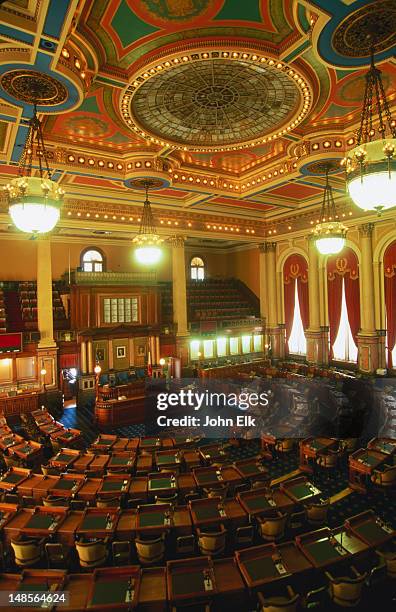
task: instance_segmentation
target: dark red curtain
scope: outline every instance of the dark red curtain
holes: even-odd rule
[[[340,322],[342,297],[342,284],[343,278],[345,285],[345,293],[348,316],[350,326],[353,337],[356,343],[356,337],[360,328],[360,305],[359,282],[359,273],[357,256],[353,250],[346,246],[341,253],[330,257],[327,262],[328,304],[330,335],[330,359],[333,355],[332,348],[337,336]]]
[[[396,341],[396,242],[393,242],[386,250],[384,256],[384,278],[385,298],[387,325],[387,342],[388,352],[387,356],[388,360],[388,367],[393,368],[394,366],[392,358],[392,354]]]
[[[286,352],[288,352],[288,341],[292,330],[295,302],[295,288],[297,282],[297,288],[301,317],[304,329],[308,328],[309,322],[308,282],[308,267],[307,262],[299,253],[288,257],[285,261],[283,270],[284,288],[284,303],[285,317],[286,339]]]
[[[341,314],[342,288],[342,283],[343,277],[336,274],[332,280],[328,280],[328,310],[329,318],[330,340],[330,357],[334,356],[332,348],[337,336],[340,322]]]
[[[345,287],[346,306],[347,306],[348,317],[352,335],[356,345],[357,343],[357,337],[360,327],[360,305],[359,282],[359,278],[352,279],[347,273],[344,277]]]
[[[297,286],[299,302],[301,316],[304,332],[309,326],[309,301],[308,282],[304,282],[300,276],[297,280]]]
[[[288,343],[290,336],[292,328],[295,303],[295,279],[293,279],[288,283],[284,283],[284,300],[285,316],[286,338],[286,343]]]

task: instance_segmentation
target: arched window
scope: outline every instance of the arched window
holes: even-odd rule
[[[191,280],[204,280],[205,274],[205,265],[203,260],[199,257],[193,257],[191,261],[190,267],[191,273],[190,278],[191,276]]]
[[[102,272],[104,269],[104,258],[101,252],[96,249],[89,249],[82,252],[81,263],[81,267],[84,272]]]
[[[384,255],[384,280],[385,296],[386,318],[387,338],[386,342],[387,350],[387,359],[389,368],[396,369],[396,284],[396,242],[392,242],[387,248]]]

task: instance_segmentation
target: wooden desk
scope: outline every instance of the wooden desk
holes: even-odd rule
[[[100,451],[101,450],[105,451],[109,451],[116,442],[118,438],[114,435],[112,435],[100,434],[96,440],[95,440],[91,446],[92,449],[96,451]]]
[[[142,394],[118,399],[110,399],[106,401],[97,400],[95,404],[95,418],[97,423],[100,428],[113,427],[118,427],[123,425],[138,424],[144,422],[145,418],[145,410],[146,396],[144,392]]]
[[[58,497],[70,498],[76,496],[78,492],[83,485],[85,481],[84,475],[73,474],[69,474],[65,473],[67,474],[62,474],[49,490],[49,494]]]
[[[29,477],[31,473],[30,470],[23,468],[10,468],[0,479],[0,490],[5,491],[12,491]]]
[[[153,459],[152,455],[147,453],[148,454],[140,455],[137,457],[136,468],[136,473],[139,477],[139,475],[147,474],[151,472],[153,468]]]
[[[4,451],[5,450],[25,442],[25,440],[22,436],[15,434],[12,433],[0,438],[0,449]]]
[[[140,581],[140,566],[126,566],[124,567],[96,569],[93,575],[93,579],[90,585],[90,589],[87,606],[89,610],[101,611],[130,610],[136,607],[139,601]]]
[[[130,487],[131,481],[127,474],[126,476],[120,475],[108,475],[103,478],[97,492],[100,497],[119,497],[128,493]]]
[[[375,515],[373,511],[369,510],[348,519],[345,523],[345,527],[349,530],[370,547],[377,547],[394,538],[396,534],[396,532],[386,525]]]
[[[392,456],[396,454],[396,440],[391,438],[372,438],[367,445],[367,449],[378,451],[384,454]]]
[[[52,488],[59,478],[59,476],[46,476],[42,474],[31,474],[31,476],[21,483],[17,488],[18,495],[22,498],[22,496],[28,496],[33,497],[39,505],[43,498],[47,497],[49,490]]]
[[[54,538],[57,531],[67,516],[67,509],[60,507],[50,507],[40,506],[36,508],[20,508],[14,517],[8,521],[4,528],[4,538],[7,543],[18,536]]]
[[[63,426],[62,424],[55,421],[51,421],[51,422],[40,425],[39,426],[40,431],[45,434],[50,435],[63,430]]]
[[[164,612],[168,609],[167,602],[166,577],[166,569],[161,567],[156,567],[152,568],[141,568],[140,587],[138,604],[139,606],[139,610],[143,610],[147,612]]]
[[[80,430],[71,428],[67,429],[64,428],[56,432],[51,435],[51,439],[55,440],[57,443],[62,445],[77,446],[81,445],[83,441],[83,438]]]
[[[226,452],[221,445],[217,444],[213,444],[205,446],[200,446],[199,453],[204,463],[209,464],[216,462],[221,462],[225,460],[226,456]]]
[[[140,438],[139,447],[140,450],[149,450],[153,451],[154,450],[158,450],[162,445],[161,439],[157,437],[142,437],[144,438]]]
[[[244,509],[250,516],[264,516],[267,514],[271,514],[274,510],[278,510],[281,512],[289,512],[293,510],[295,506],[295,504],[290,497],[278,489],[259,488],[237,494],[237,498]]]
[[[285,561],[280,555],[274,543],[264,545],[236,551],[235,555],[239,568],[247,586],[251,590],[268,583],[283,579],[291,573]]]
[[[349,555],[348,551],[332,536],[330,529],[323,528],[316,531],[301,535],[296,537],[296,544],[314,567],[319,568],[334,564],[345,560]]]
[[[5,425],[0,426],[0,436],[1,438],[10,434],[12,434],[12,430],[7,424],[3,424]]]
[[[216,598],[220,606],[225,609],[231,606],[234,610],[239,603],[241,610],[248,609],[247,603],[245,600],[245,586],[235,558],[224,558],[213,560],[213,569],[217,591]]]
[[[12,452],[16,454],[20,458],[26,461],[31,461],[38,460],[42,455],[42,445],[34,441],[28,441],[24,440],[23,442],[19,444],[12,447]]]
[[[76,535],[77,530],[81,524],[83,519],[84,511],[80,511],[70,510],[67,514],[64,520],[58,529],[56,535],[57,541],[61,543],[66,546],[73,547],[75,543]]]
[[[210,498],[194,500],[189,503],[190,510],[194,526],[200,528],[214,525],[218,525],[228,518],[226,512],[224,505],[222,502],[221,498],[216,497]]]
[[[16,515],[18,509],[18,505],[16,504],[0,503],[0,530],[2,530],[9,521],[10,520]]]
[[[304,477],[299,477],[294,479],[284,482],[280,484],[280,489],[291,499],[296,503],[303,503],[309,501],[311,502],[318,499],[322,495],[321,491]]]
[[[96,456],[92,453],[84,453],[74,460],[73,465],[73,470],[75,470],[82,473],[89,468],[90,465]]]
[[[321,437],[309,437],[299,442],[300,469],[305,472],[312,473],[313,469],[310,464],[310,460],[314,460],[322,453],[328,450],[333,449],[337,446],[337,440],[331,438]]]
[[[101,485],[102,481],[100,478],[86,478],[84,482],[78,491],[77,498],[90,502],[95,500],[99,489]]]
[[[366,484],[366,480],[369,479],[374,470],[385,462],[389,460],[389,455],[375,450],[367,450],[362,448],[357,450],[353,454],[349,456],[349,486],[356,490],[364,493],[367,491]]]
[[[159,470],[160,469],[171,469],[173,468],[179,470],[182,462],[183,454],[180,450],[175,449],[169,449],[155,452],[155,462]]]
[[[162,473],[159,472],[158,474],[153,474],[148,477],[148,493],[152,496],[158,494],[168,494],[170,495],[176,493],[178,490],[178,479],[174,474]]]
[[[6,417],[26,413],[31,413],[37,410],[39,394],[36,392],[27,392],[11,397],[0,398],[0,414]]]
[[[116,529],[119,516],[119,513],[113,509],[87,508],[83,513],[82,520],[75,533],[80,537],[83,536],[90,538],[103,538],[114,535]]]
[[[33,412],[32,411],[32,415],[34,419],[37,426],[39,426],[48,423],[54,422],[54,418],[52,416],[47,410],[40,409]]]
[[[260,461],[260,457],[253,457],[251,458],[235,462],[234,466],[242,478],[248,480],[256,480],[260,479],[268,474],[268,469],[263,466]]]
[[[139,440],[135,438],[131,439],[127,438],[123,438],[117,437],[116,441],[115,442],[112,447],[112,452],[119,451],[136,451],[138,447]]]
[[[187,469],[191,470],[196,467],[199,467],[201,464],[201,458],[199,452],[195,450],[189,450],[183,450],[183,459]]]
[[[368,551],[369,550],[369,546],[354,534],[350,528],[345,526],[341,526],[333,530],[334,537],[340,545],[348,551],[348,553],[355,556]]]
[[[173,514],[171,504],[151,504],[149,505],[144,505],[139,507],[136,514],[136,531],[141,534],[146,534],[159,535],[165,532],[169,532],[173,524]]]
[[[66,470],[68,468],[72,467],[74,462],[80,457],[80,451],[74,449],[66,448],[62,448],[56,455],[52,457],[49,461],[50,466],[58,468],[62,470]]]
[[[193,474],[198,487],[203,488],[208,488],[216,486],[225,484],[222,474],[221,470],[215,467],[204,467],[193,469]]]
[[[120,451],[114,452],[115,445],[113,449],[112,455],[109,460],[107,464],[107,470],[118,469],[116,470],[124,469],[129,472],[132,471],[135,464],[136,457],[136,453],[129,451]]]
[[[62,590],[64,582],[66,576],[66,572],[62,570],[52,570],[26,569],[20,574],[0,574],[0,591],[5,591],[15,593],[28,591],[35,592],[43,591],[44,592]],[[41,606],[33,607],[28,606],[27,610],[43,610]],[[17,609],[16,605],[5,608],[1,609],[10,611]],[[46,610],[52,610],[55,606],[51,606]]]
[[[206,601],[210,599],[218,593],[214,574],[213,563],[210,557],[196,557],[192,558],[167,562],[167,575],[168,597],[171,602],[192,601],[190,602]]]
[[[196,482],[194,478],[192,473],[188,472],[189,473],[183,473],[178,475],[177,480],[178,490],[181,495],[185,495],[189,493],[195,492],[197,488]]]
[[[65,611],[66,612],[80,612],[86,608],[87,603],[93,578],[93,574],[69,574],[65,576],[63,589],[69,593],[69,604],[58,607],[59,612]]]

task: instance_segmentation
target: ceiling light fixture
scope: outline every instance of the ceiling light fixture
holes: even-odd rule
[[[29,122],[29,129],[26,141],[20,159],[18,177],[14,178],[3,188],[7,191],[9,206],[9,212],[12,220],[16,227],[23,232],[34,234],[46,233],[52,231],[59,220],[64,191],[52,178],[48,162],[48,156],[44,142],[41,124],[37,116],[37,108],[34,102],[33,109],[33,115]],[[39,172],[37,176],[32,176],[34,155],[37,159]]]
[[[332,188],[329,182],[329,171],[330,167],[326,165],[326,181],[324,189],[323,199],[320,217],[313,231],[316,247],[321,254],[326,255],[336,254],[342,250],[345,244],[346,234],[346,228],[338,219],[333,195]]]
[[[383,84],[380,70],[375,67],[373,45],[371,51],[371,65],[366,77],[366,83],[360,127],[357,133],[357,146],[341,161],[345,167],[348,192],[355,204],[360,208],[366,211],[374,210],[379,213],[383,210],[396,206],[396,161],[395,157],[396,141],[396,128],[391,116],[391,112]],[[377,109],[379,123],[378,128],[380,138],[371,140],[375,133],[373,124],[375,105]],[[386,136],[388,126],[390,137]]]
[[[135,246],[134,254],[138,262],[143,265],[156,265],[161,258],[162,252],[160,245],[164,240],[155,232],[155,224],[152,209],[148,197],[148,193],[149,189],[152,184],[149,180],[144,181],[144,186],[146,194],[146,198],[144,203],[143,212],[140,223],[139,234],[132,239]]]

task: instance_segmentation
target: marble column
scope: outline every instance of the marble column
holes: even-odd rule
[[[176,356],[180,358],[183,365],[187,364],[189,359],[188,340],[189,333],[188,329],[187,308],[186,285],[185,252],[184,244],[185,240],[183,236],[177,235],[171,237],[169,241],[172,248],[172,279],[173,301],[173,321],[177,327],[176,336]]]
[[[266,257],[266,248],[265,244],[259,245],[259,287],[260,309],[260,314],[261,318],[267,319],[268,305],[267,282]]]
[[[321,327],[320,304],[320,280],[319,255],[313,236],[308,236],[308,281],[309,303],[309,327],[305,332],[307,344],[307,361],[314,364],[328,364],[328,331],[326,327]]]
[[[267,314],[267,332],[271,348],[271,357],[275,359],[282,359],[285,355],[285,326],[279,324],[277,320],[278,314],[278,296],[276,280],[276,243],[272,242],[267,242],[263,245],[266,252],[266,260]]]
[[[358,362],[359,370],[365,373],[373,373],[384,364],[381,354],[384,348],[380,335],[376,330],[375,319],[374,274],[373,263],[373,252],[372,235],[374,226],[371,222],[360,226],[359,228],[361,251],[360,275],[361,297],[360,310],[361,328],[358,335]]]
[[[40,334],[40,338],[37,349],[37,354],[39,367],[39,371],[44,368],[47,372],[46,377],[46,384],[47,388],[57,388],[57,348],[54,336],[53,313],[52,285],[51,244],[49,236],[42,235],[37,240],[37,305],[38,327]]]

